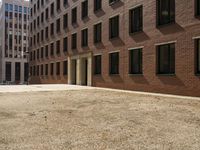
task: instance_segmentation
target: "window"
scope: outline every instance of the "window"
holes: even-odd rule
[[[161,45],[157,47],[157,73],[160,74],[174,74],[175,72],[175,44],[168,44],[164,45]]]
[[[77,48],[77,34],[75,33],[76,34],[72,34],[71,45],[72,47],[70,48],[75,49]]]
[[[142,49],[133,49],[135,50],[130,50],[129,53],[129,74],[142,74]]]
[[[53,77],[54,73],[54,63],[51,63],[51,74]]]
[[[131,10],[130,9],[129,16],[130,17],[129,24],[129,29],[130,33],[139,32],[137,31],[142,31],[143,29],[143,14],[142,10],[143,12],[143,8],[144,7],[140,6],[136,8],[135,8]]]
[[[45,74],[47,77],[48,73],[48,64],[46,64],[45,67]]]
[[[66,36],[63,40],[63,51],[66,52],[68,51],[68,38]]]
[[[51,5],[51,16],[54,16],[54,1]]]
[[[94,56],[94,74],[96,75],[100,75],[101,73],[101,55],[97,55],[99,56]]]
[[[45,11],[46,19],[47,21],[49,18],[49,11],[47,7]]]
[[[54,54],[54,43],[51,43],[51,56],[55,55]]]
[[[56,75],[60,75],[60,62],[57,62],[56,65]]]
[[[102,0],[94,0],[94,11],[97,11],[102,9]]]
[[[82,45],[83,47],[88,46],[88,29],[84,29],[83,31],[82,29]]]
[[[57,0],[57,11],[61,10],[60,9],[60,0]]]
[[[45,56],[47,59],[49,54],[47,53],[49,53],[48,50],[48,45],[46,45],[45,48]]]
[[[197,40],[196,41],[196,57],[197,55],[196,61],[197,59],[196,65],[197,63],[196,68],[196,73],[199,74],[200,74],[200,39],[199,39]]]
[[[109,35],[110,39],[115,38],[119,36],[119,16],[118,16],[111,18],[109,22]]]
[[[54,23],[51,23],[51,36],[55,35],[54,34]]]
[[[67,61],[64,61],[63,64],[63,75],[67,75],[68,65]]]
[[[113,74],[119,74],[119,52],[114,52],[116,53],[110,53],[109,56],[109,64],[110,62],[109,68],[111,76]]]
[[[196,11],[194,12],[196,12],[196,16],[200,16],[200,0],[195,0]]]
[[[158,26],[167,24],[172,23],[176,22],[175,21],[175,0],[157,0],[157,24]]]
[[[56,24],[56,30],[58,34],[60,31],[60,19],[57,19]]]
[[[68,0],[63,0],[63,5],[66,6],[68,5]]]
[[[98,43],[101,42],[102,38],[101,36],[103,35],[101,35],[102,33],[101,34],[102,30],[101,32],[102,28],[101,26],[103,25],[100,23],[95,25],[94,26],[94,43]]]
[[[64,16],[63,14],[63,27],[65,30],[68,26],[68,15],[67,12]]]
[[[11,65],[11,62],[6,62],[6,67],[5,65],[6,71],[6,81],[11,81],[11,72],[12,74],[11,67],[12,69]]]
[[[71,15],[72,13],[72,24],[76,24],[77,22],[77,8],[73,8],[72,11]]]
[[[88,0],[84,0],[86,1],[82,2],[82,19],[86,18],[88,15]]]
[[[45,75],[44,74],[43,65],[41,65],[41,76]]]
[[[56,41],[56,53],[59,54],[60,54],[60,41],[58,41],[60,40]]]

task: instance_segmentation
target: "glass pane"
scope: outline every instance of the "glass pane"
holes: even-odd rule
[[[197,51],[198,53],[197,52],[198,56],[198,71],[200,74],[200,40],[198,40],[198,47]]]

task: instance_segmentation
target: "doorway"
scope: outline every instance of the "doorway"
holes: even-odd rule
[[[75,59],[73,60],[72,61],[72,65],[71,63],[72,67],[71,72],[72,70],[71,74],[72,73],[71,79],[72,77],[71,81],[72,79],[71,84],[72,84],[76,85],[77,83],[77,60]]]

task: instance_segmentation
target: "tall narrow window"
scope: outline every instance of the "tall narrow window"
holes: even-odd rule
[[[11,62],[6,62],[6,67],[5,65],[6,71],[6,81],[11,81],[11,71],[12,73],[11,68]]]
[[[73,8],[72,11],[71,16],[72,14],[72,24],[76,24],[77,22],[77,8]]]
[[[68,38],[66,37],[64,38],[63,39],[63,52],[67,52],[68,50]]]
[[[102,0],[94,0],[94,11],[97,11],[102,9]]]
[[[130,33],[139,32],[137,31],[142,31],[143,29],[143,8],[144,7],[140,6],[136,8],[135,8],[131,10],[130,9],[129,16],[130,18],[129,23],[129,27]]]
[[[200,39],[199,39],[197,40],[196,41],[196,55],[197,53],[196,57],[197,55],[196,61],[197,59],[197,64],[196,62],[197,66],[196,73],[199,74],[200,74]]]
[[[82,19],[86,18],[88,15],[88,0],[86,0],[82,2]]]
[[[110,18],[109,23],[109,35],[110,39],[115,38],[119,36],[119,16],[114,16],[116,17]]]
[[[71,42],[71,47],[72,49],[76,49],[77,47],[77,34],[75,32],[73,35],[72,33]]]
[[[101,73],[101,55],[96,55],[98,56],[94,56],[94,74],[96,75],[100,75]]]
[[[102,26],[101,28],[102,24],[100,23],[95,25],[94,26],[94,43],[98,43],[101,42],[102,38],[101,35],[102,37],[102,32],[101,34],[102,30]]]
[[[195,9],[196,14],[195,12],[196,16],[200,16],[200,0],[195,0],[196,1],[195,4],[196,9],[195,7],[196,11]]]
[[[65,30],[68,26],[68,15],[67,12],[64,16],[63,14],[63,27]]]
[[[60,19],[57,19],[56,24],[56,32],[59,33],[60,31]]]
[[[130,50],[129,55],[129,74],[142,74],[142,49],[133,49],[135,50]]]
[[[161,45],[157,47],[157,73],[160,74],[174,74],[175,72],[175,44],[168,44],[164,45]]]
[[[54,43],[51,43],[51,46],[50,49],[51,47],[50,51],[52,57],[54,54]]]
[[[46,64],[45,67],[45,74],[47,77],[48,73],[48,64]]]
[[[61,10],[60,9],[60,0],[57,0],[57,11]]]
[[[54,23],[51,23],[51,36],[55,35],[54,34]]]
[[[45,48],[45,57],[48,58],[49,53],[48,49],[48,45],[46,45]]]
[[[56,41],[56,53],[59,54],[60,54],[60,40]]]
[[[83,47],[88,46],[88,29],[84,29],[83,31],[82,29],[82,45]]]
[[[172,23],[176,22],[175,21],[175,0],[157,0],[157,24],[158,26],[167,24]]]
[[[56,75],[60,75],[60,62],[57,62],[56,65]]]
[[[53,77],[54,73],[54,63],[51,63],[51,74]]]
[[[68,65],[67,61],[64,61],[63,64],[63,75],[67,75]]]
[[[116,53],[110,53],[109,56],[109,64],[110,62],[109,68],[111,76],[113,74],[119,74],[119,52],[114,52]]]

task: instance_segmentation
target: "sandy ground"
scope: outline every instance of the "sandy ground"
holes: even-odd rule
[[[89,150],[200,150],[200,100],[196,99],[182,98],[175,98],[145,95],[112,91],[92,89],[86,89],[72,88],[71,90],[59,91],[33,91],[5,93],[0,90],[0,150]]]

